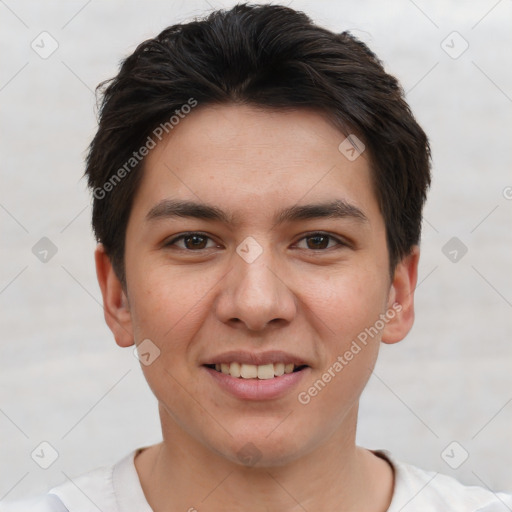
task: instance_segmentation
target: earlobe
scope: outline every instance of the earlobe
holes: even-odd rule
[[[414,322],[414,292],[416,287],[419,256],[420,252],[418,246],[414,246],[410,253],[401,260],[396,267],[390,289],[387,307],[389,321],[385,325],[382,335],[382,342],[389,344],[397,343],[405,337],[411,329]]]
[[[127,347],[134,344],[131,316],[128,299],[122,285],[113,268],[110,258],[106,253],[102,244],[98,244],[95,253],[96,272],[103,299],[103,305],[105,321],[114,335],[117,344],[122,347]]]

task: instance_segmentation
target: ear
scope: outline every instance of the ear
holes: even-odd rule
[[[103,305],[105,321],[114,335],[117,344],[122,347],[127,347],[133,345],[134,341],[131,318],[128,300],[122,285],[113,268],[110,258],[106,253],[102,244],[98,244],[95,253],[96,272],[103,299]]]
[[[408,333],[412,327],[414,320],[414,292],[416,287],[418,270],[418,265],[420,252],[418,246],[414,246],[410,253],[399,262],[395,270],[389,293],[386,315],[389,319],[384,328],[382,335],[382,342],[389,344],[397,343],[403,339]]]

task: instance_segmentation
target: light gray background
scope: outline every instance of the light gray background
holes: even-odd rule
[[[2,65],[0,71],[1,134],[0,224],[1,228],[0,305],[2,336],[0,358],[0,499],[13,499],[34,493],[100,465],[111,464],[136,447],[157,442],[160,436],[156,405],[131,350],[118,348],[105,324],[93,264],[94,241],[90,229],[90,200],[81,177],[86,146],[95,132],[94,86],[117,73],[118,62],[144,39],[156,35],[162,28],[212,9],[206,1],[29,1],[1,0],[0,5]],[[349,29],[367,43],[401,81],[415,115],[430,136],[434,159],[433,184],[425,214],[415,328],[403,343],[382,347],[381,358],[361,402],[359,443],[371,448],[388,448],[398,458],[421,467],[453,475],[465,483],[512,490],[512,342],[512,273],[510,269],[512,241],[512,188],[510,131],[512,116],[512,29],[512,4],[511,0],[443,1],[294,1],[289,5],[306,11],[320,24],[337,31]],[[60,456],[48,470],[41,469],[31,458],[31,452],[44,440],[57,449]],[[455,439],[470,455],[457,471],[451,469],[440,454]],[[30,47],[42,31],[48,31],[60,46],[45,60]],[[42,237],[48,237],[59,250],[47,263],[40,262],[31,249]],[[455,236],[469,249],[455,264],[441,250]],[[228,7],[235,2],[210,0],[213,7]],[[456,59],[465,42],[452,31],[457,31],[470,46]],[[460,457],[463,449],[455,447],[451,461]]]

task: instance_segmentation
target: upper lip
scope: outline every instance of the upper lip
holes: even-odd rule
[[[202,363],[202,365],[211,364],[217,364],[237,362],[241,364],[262,365],[273,363],[279,363],[288,364],[292,363],[297,366],[309,365],[303,358],[280,350],[273,350],[271,351],[259,352],[237,351],[230,351],[219,354],[206,359]]]

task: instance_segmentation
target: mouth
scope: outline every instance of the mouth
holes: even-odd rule
[[[310,367],[304,364],[284,363],[272,363],[260,365],[249,364],[234,362],[227,363],[205,364],[204,366],[219,373],[238,379],[253,380],[268,380],[280,377],[287,374],[298,373]]]

